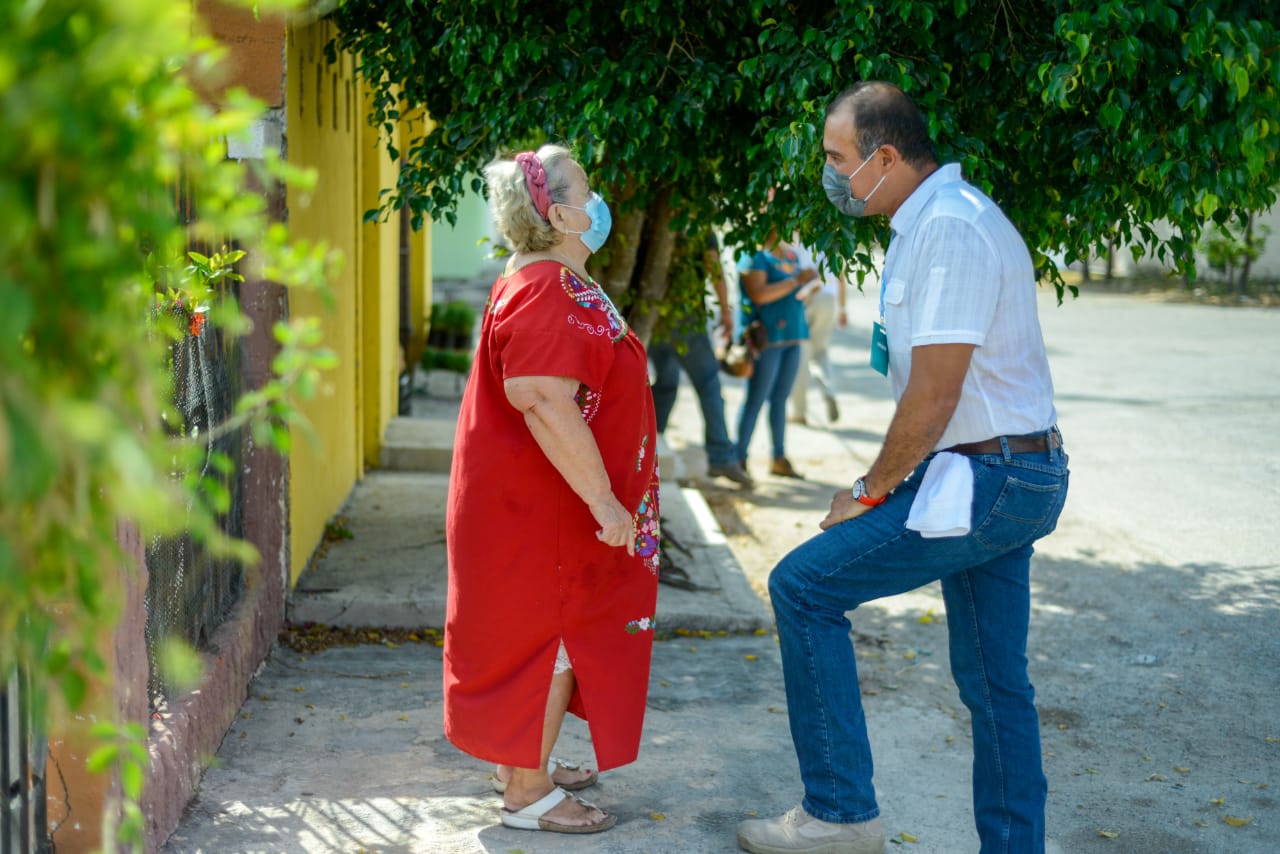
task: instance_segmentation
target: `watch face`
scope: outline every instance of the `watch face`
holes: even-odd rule
[[[860,477],[852,487],[852,493],[855,500],[861,499],[865,494],[865,486],[863,481]]]

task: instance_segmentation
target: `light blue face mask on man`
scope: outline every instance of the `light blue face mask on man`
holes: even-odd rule
[[[598,252],[608,237],[610,233],[612,223],[610,210],[601,196],[593,191],[586,205],[582,207],[559,203],[564,207],[576,209],[584,211],[592,221],[590,227],[584,231],[574,231],[566,229],[566,233],[579,235],[582,242],[592,253]]]

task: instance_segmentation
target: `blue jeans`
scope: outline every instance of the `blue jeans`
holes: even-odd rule
[[[698,398],[704,422],[704,444],[710,466],[725,465],[735,460],[735,450],[728,434],[719,375],[719,368],[709,336],[704,330],[668,342],[652,343],[647,352],[656,373],[652,388],[658,433],[664,432],[676,400],[681,368],[688,374]],[[673,341],[681,341],[688,347],[682,356],[678,353]]]
[[[737,455],[740,460],[746,460],[750,443],[760,411],[767,400],[769,404],[769,423],[772,446],[772,456],[776,458],[785,456],[786,405],[800,364],[801,348],[798,343],[766,347],[757,358],[751,377],[747,381],[746,394],[738,419]]]
[[[1027,670],[1026,647],[1030,609],[1029,566],[1033,542],[1054,530],[1069,485],[1066,455],[1059,449],[1047,452],[970,457],[975,483],[970,534],[961,537],[924,538],[904,526],[928,459],[879,506],[818,535],[786,555],[770,575],[769,587],[779,632],[791,731],[805,788],[804,809],[815,817],[835,823],[863,822],[880,815],[872,782],[873,769],[847,612],[868,601],[908,591],[940,578],[947,615],[952,673],[961,698],[971,713],[974,745],[973,801],[982,854],[1040,854],[1044,849],[1044,814],[1047,784],[1042,768],[1038,718]]]

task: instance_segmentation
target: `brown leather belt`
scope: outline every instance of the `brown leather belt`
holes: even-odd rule
[[[1041,453],[1061,447],[1060,435],[1056,429],[1041,435],[1030,437],[1008,436],[1004,438],[1010,454]],[[981,441],[955,445],[943,450],[963,455],[999,455],[1003,453],[1000,437]]]

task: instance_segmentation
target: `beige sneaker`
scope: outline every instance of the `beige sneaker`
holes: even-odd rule
[[[755,854],[873,854],[884,854],[885,838],[879,818],[855,824],[841,824],[826,822],[808,815],[800,805],[778,818],[745,820],[738,825],[737,839],[740,847]]]

